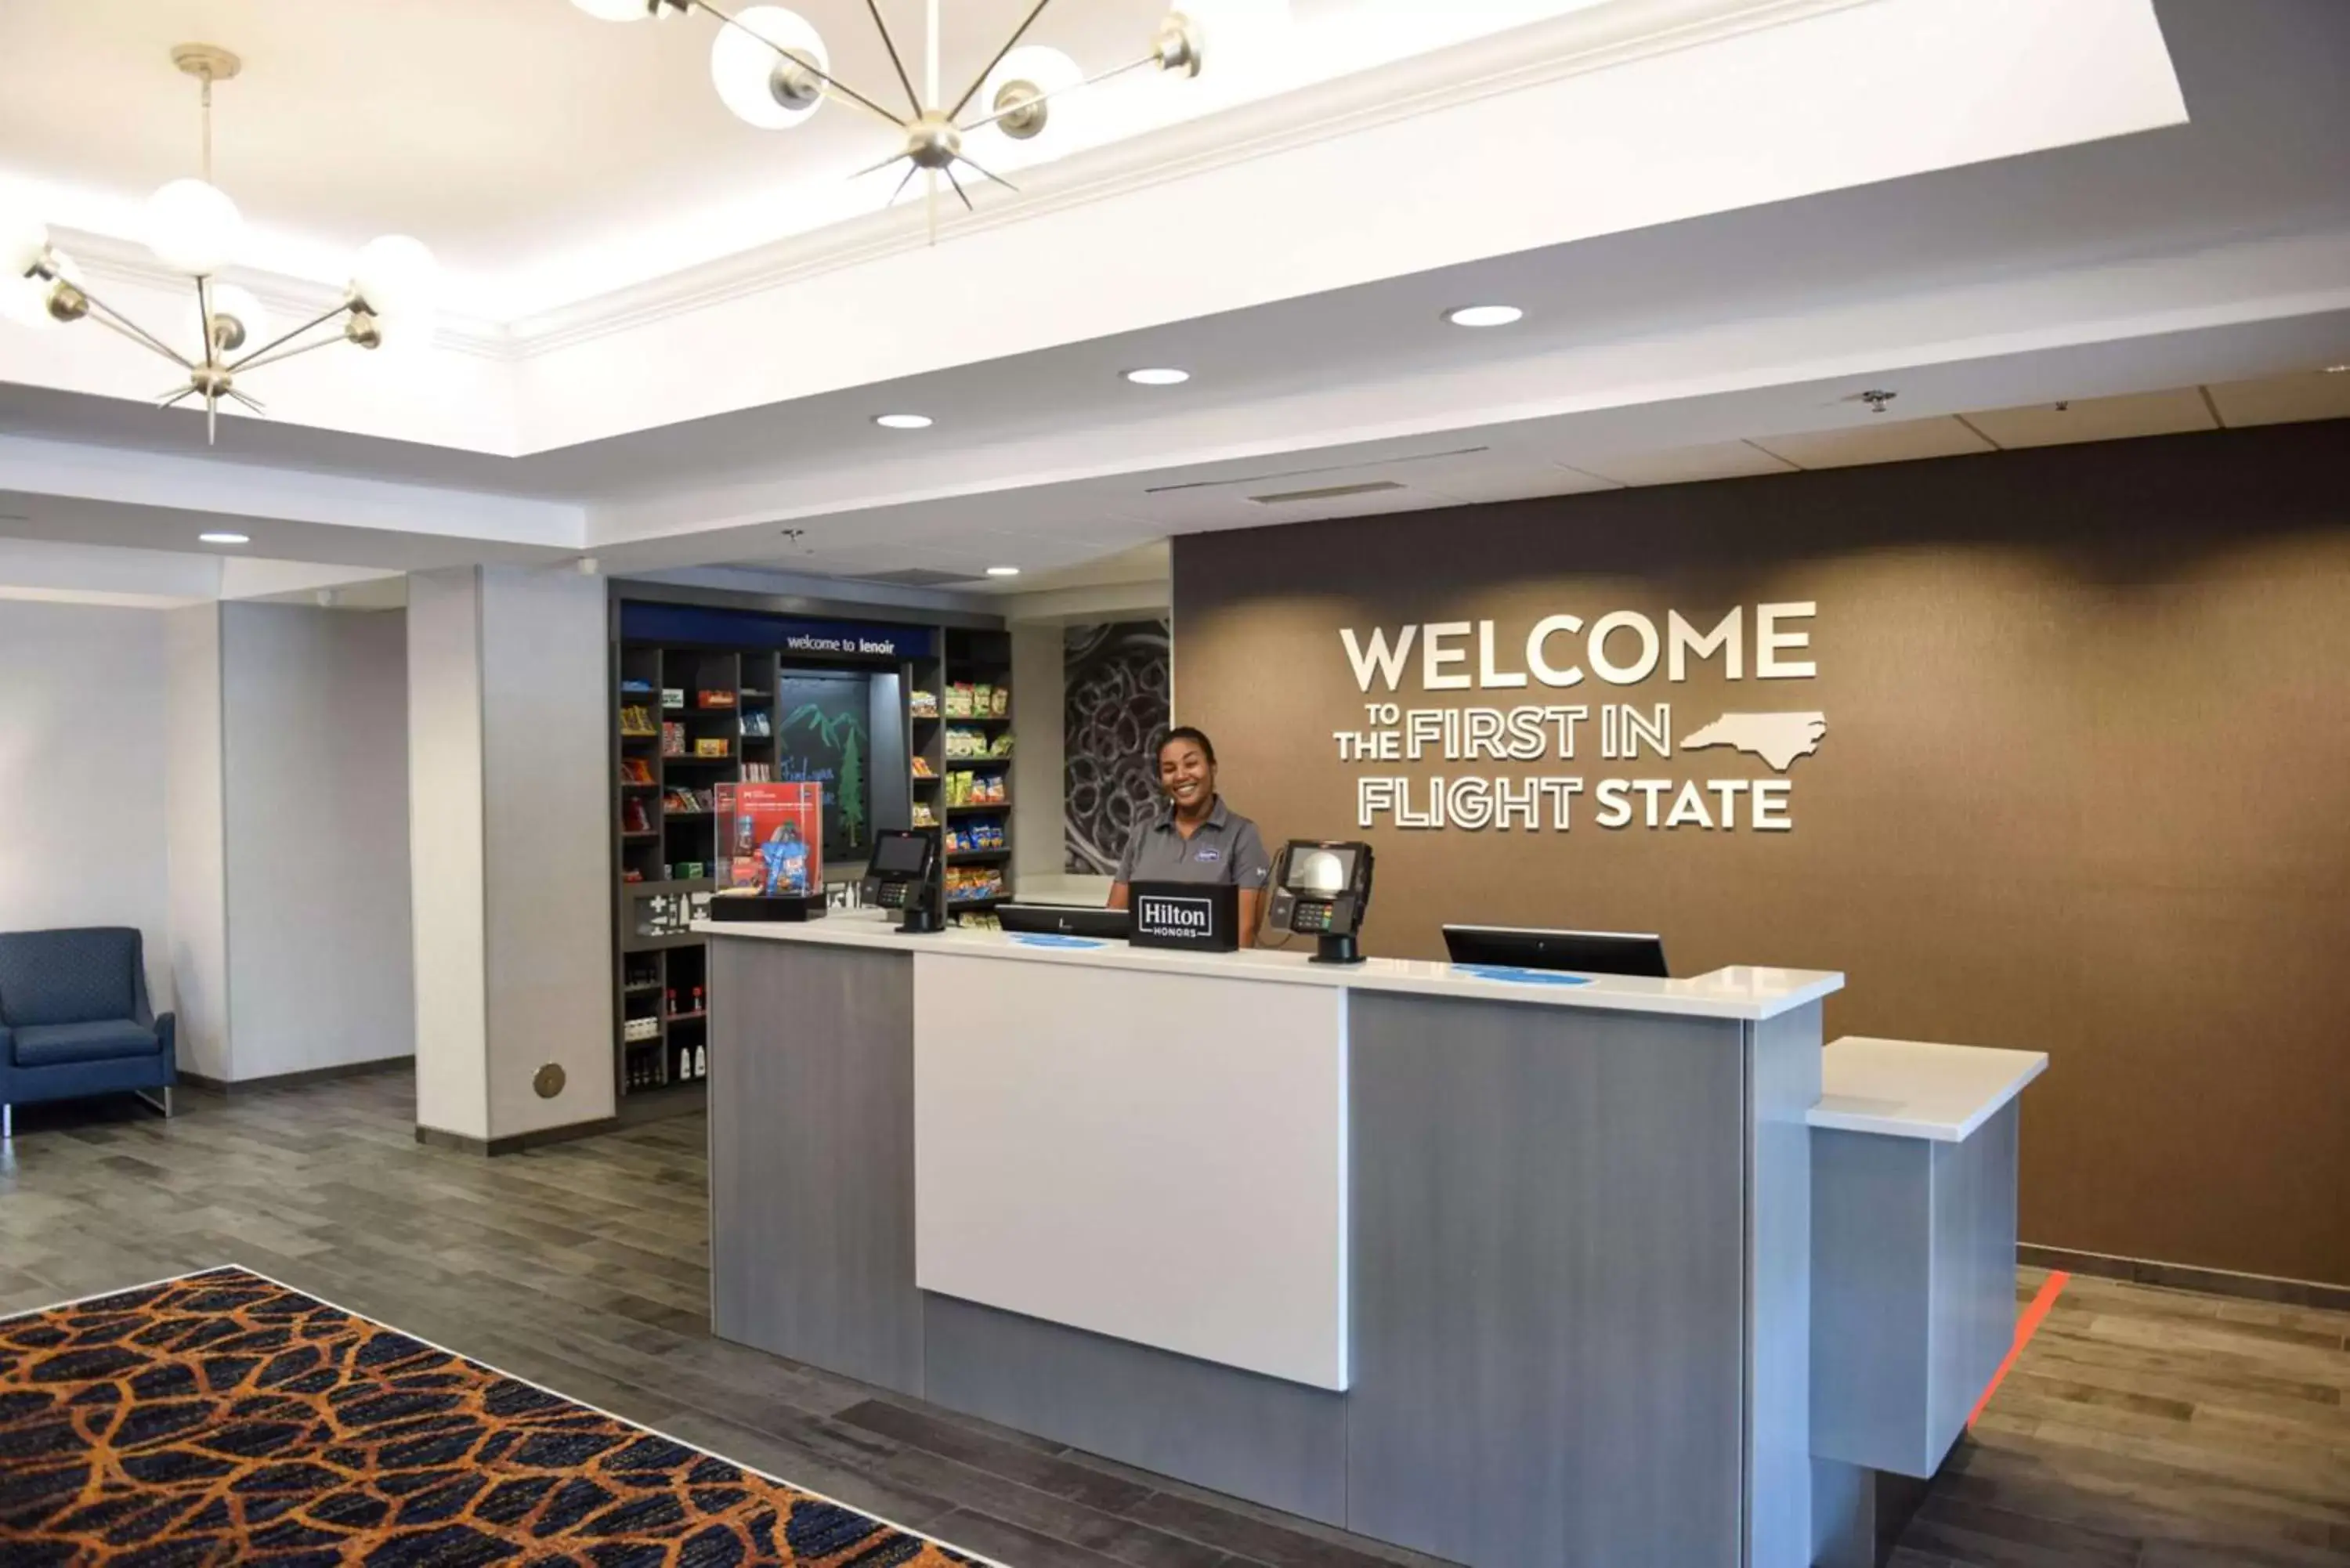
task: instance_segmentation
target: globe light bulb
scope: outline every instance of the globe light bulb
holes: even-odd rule
[[[200,179],[184,179],[172,181],[153,192],[145,210],[145,241],[155,256],[172,270],[200,276],[208,275],[227,263],[243,236],[242,220],[234,202],[222,191]]]
[[[651,14],[645,0],[573,0],[574,5],[584,13],[599,20],[610,22],[628,22],[647,19]]]
[[[216,334],[224,338],[213,347],[224,358],[232,358],[260,348],[268,338],[266,312],[259,300],[243,287],[234,285],[214,285],[208,288]],[[200,306],[192,300],[183,316],[184,338],[197,348],[196,358],[202,362],[205,331]]]
[[[23,278],[44,254],[49,240],[46,225],[12,202],[0,208],[0,277],[13,279]]]
[[[429,248],[412,237],[393,234],[369,242],[354,261],[349,288],[379,319],[430,315],[437,311],[440,293],[440,269]]]
[[[818,70],[830,72],[828,57],[816,27],[798,14],[779,6],[757,5],[736,14],[734,26],[722,26],[712,39],[711,57],[712,81],[724,107],[743,120],[760,129],[787,129],[804,122],[822,106],[821,94],[810,95],[804,103],[780,100],[775,88],[781,49],[811,60]]]
[[[1024,83],[1042,95],[1059,94],[1030,112],[1039,118],[1033,130],[1017,113],[997,121],[993,128],[1013,140],[1026,140],[1049,133],[1055,141],[1066,140],[1076,119],[1083,114],[1085,94],[1070,91],[1083,81],[1083,74],[1073,58],[1056,49],[1041,46],[1024,46],[1010,50],[989,75],[975,99],[986,114],[996,114],[1009,107],[1001,95],[1014,83]]]

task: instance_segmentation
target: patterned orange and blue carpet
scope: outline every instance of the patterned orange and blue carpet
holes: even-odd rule
[[[175,1568],[232,1563],[288,1568],[577,1564],[584,1568],[727,1568],[799,1563],[814,1568],[931,1568],[981,1561],[507,1376],[240,1269],[229,1267],[0,1321],[0,1563]]]

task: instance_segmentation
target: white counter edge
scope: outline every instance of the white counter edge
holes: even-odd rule
[[[1097,948],[1032,946],[1007,933],[990,931],[908,935],[872,914],[849,914],[807,922],[693,921],[692,930],[707,937],[997,958],[1011,961],[1206,975],[1219,978],[1516,1002],[1534,1005],[1761,1022],[1794,1010],[1843,989],[1842,973],[1737,966],[1683,980],[1595,975],[1585,984],[1523,983],[1465,974],[1446,962],[1375,958],[1353,966],[1315,965],[1304,954],[1259,949],[1230,953],[1190,953],[1108,943]]]
[[[1964,1142],[2046,1070],[2049,1058],[2043,1053],[1846,1035],[1824,1046],[1822,1096],[1806,1118],[1812,1127],[1950,1143]]]

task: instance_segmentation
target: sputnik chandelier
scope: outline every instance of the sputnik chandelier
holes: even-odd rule
[[[196,299],[185,330],[196,345],[188,353],[98,297],[71,259],[53,246],[46,225],[27,215],[0,210],[0,313],[34,325],[91,320],[177,364],[187,380],[158,399],[166,409],[195,396],[205,401],[208,441],[216,435],[218,405],[224,398],[261,414],[265,407],[236,383],[246,373],[340,341],[376,350],[391,336],[402,343],[428,343],[433,334],[438,270],[426,246],[407,235],[383,235],[363,247],[355,261],[348,290],[335,306],[266,341],[262,306],[246,290],[214,281],[240,243],[244,224],[234,202],[212,182],[212,88],[240,73],[240,57],[214,46],[191,43],[172,50],[173,65],[201,83],[203,126],[202,177],[174,180],[156,191],[146,207],[145,241],[159,262],[192,280]]]
[[[890,124],[901,140],[898,151],[856,175],[868,175],[903,161],[909,165],[890,199],[893,204],[917,172],[927,172],[930,221],[935,233],[938,176],[943,176],[967,211],[973,205],[956,171],[959,166],[1010,191],[1018,187],[972,160],[964,151],[966,136],[991,124],[1015,141],[1035,138],[1046,128],[1054,99],[1148,67],[1194,78],[1202,67],[1204,39],[1199,18],[1179,9],[1165,16],[1146,54],[1088,77],[1055,49],[1018,47],[1050,0],[1037,0],[988,64],[952,103],[942,103],[939,87],[940,0],[928,0],[924,92],[919,94],[876,0],[864,0],[911,111],[903,116],[834,78],[825,46],[815,26],[793,10],[762,4],[732,15],[709,0],[573,0],[582,11],[605,21],[635,21],[699,11],[721,25],[712,48],[711,71],[719,97],[736,116],[762,129],[785,129],[803,123],[829,98],[851,102]],[[967,119],[963,115],[999,66],[1010,67],[992,99]]]

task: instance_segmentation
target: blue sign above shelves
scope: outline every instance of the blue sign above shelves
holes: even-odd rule
[[[771,648],[792,657],[832,657],[893,661],[931,658],[936,645],[936,630],[929,627],[795,618],[739,609],[661,602],[624,600],[620,607],[620,636],[629,640]]]

